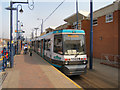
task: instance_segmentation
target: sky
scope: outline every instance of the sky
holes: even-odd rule
[[[25,31],[24,36],[25,37],[31,37],[31,33],[33,29],[39,26],[39,28],[42,28],[40,27],[41,21],[41,19],[46,20],[44,19],[50,15],[50,13],[64,0],[34,0],[34,9],[32,10],[29,9],[27,4],[22,4],[23,12],[24,13],[19,13],[19,20],[23,23],[23,27],[21,29]],[[50,27],[54,28],[65,23],[64,20],[66,18],[70,16],[76,12],[75,4],[75,0],[65,0],[65,1],[55,12],[51,17],[44,22],[43,26],[43,30],[44,32],[46,28]],[[10,0],[0,0],[0,38],[9,38],[10,36],[9,37],[10,32],[10,28],[9,24],[10,20],[9,21],[10,14],[9,16],[10,11],[6,10],[5,8],[9,6],[9,4]],[[94,11],[99,9],[103,7],[113,3],[114,0],[93,0],[94,3],[93,4]],[[89,6],[90,8],[89,1],[90,0],[78,0],[79,2],[78,10],[80,11],[84,11],[88,12],[90,11]],[[13,36],[15,36],[16,24],[16,11],[13,11]],[[11,0],[14,1],[28,1],[26,0]],[[12,7],[17,8],[15,7],[19,4],[16,4]],[[38,31],[38,35],[40,35],[40,29]],[[33,0],[29,0],[30,3]],[[20,11],[20,6],[19,9]]]

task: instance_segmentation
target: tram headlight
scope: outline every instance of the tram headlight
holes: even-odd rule
[[[68,64],[68,61],[65,61],[65,64]]]
[[[86,62],[87,61],[82,62],[85,64]]]

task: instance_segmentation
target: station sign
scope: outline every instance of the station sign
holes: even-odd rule
[[[22,30],[18,30],[18,32],[17,31],[17,30],[15,30],[15,33],[25,33],[26,32]]]

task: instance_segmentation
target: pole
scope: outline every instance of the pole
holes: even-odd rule
[[[14,64],[13,59],[13,44],[12,37],[13,39],[12,34],[13,30],[12,26],[13,26],[12,20],[12,16],[13,12],[12,14],[12,9],[10,11],[10,68],[13,68],[13,62]],[[10,5],[10,9],[11,7],[12,8],[13,4],[11,0]]]
[[[21,53],[22,42],[21,44],[21,33],[19,33],[20,41],[20,46],[19,49]],[[20,31],[22,31],[21,25],[23,25],[22,21],[21,23],[20,21]]]
[[[33,30],[32,32],[32,40],[33,38]]]
[[[27,35],[26,37],[26,44],[27,42]]]
[[[37,36],[37,28],[36,30],[36,38]]]
[[[90,0],[90,22],[91,20],[90,29],[90,56],[89,69],[92,69],[93,65],[92,66],[93,62],[93,0]]]
[[[19,38],[18,33],[18,9],[17,7],[16,14],[16,26],[17,34],[16,32],[17,37],[16,35],[17,39],[17,55],[18,53],[18,36]]]
[[[76,0],[76,10],[77,22],[77,30],[78,28],[78,0]]]
[[[34,28],[36,31],[36,38],[37,36],[37,30],[40,28]]]
[[[43,20],[42,18],[41,30],[41,35],[43,32]]]

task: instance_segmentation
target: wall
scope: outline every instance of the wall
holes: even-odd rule
[[[105,19],[106,21],[106,17],[104,16],[99,17],[98,20],[98,25],[94,26],[93,27],[93,57],[96,58],[101,58],[102,53],[103,54],[107,54],[118,55],[118,51],[119,53],[118,48],[118,15],[120,12],[120,11],[115,11],[113,14],[113,22],[107,23],[106,23]],[[90,41],[90,20],[82,20],[82,29],[85,30],[86,34],[86,41],[87,53],[89,57]],[[120,28],[120,24],[119,22],[119,26]]]
[[[82,20],[81,23],[82,28],[81,29],[85,31],[85,34],[86,46],[87,55],[89,56],[90,43],[90,20]]]

